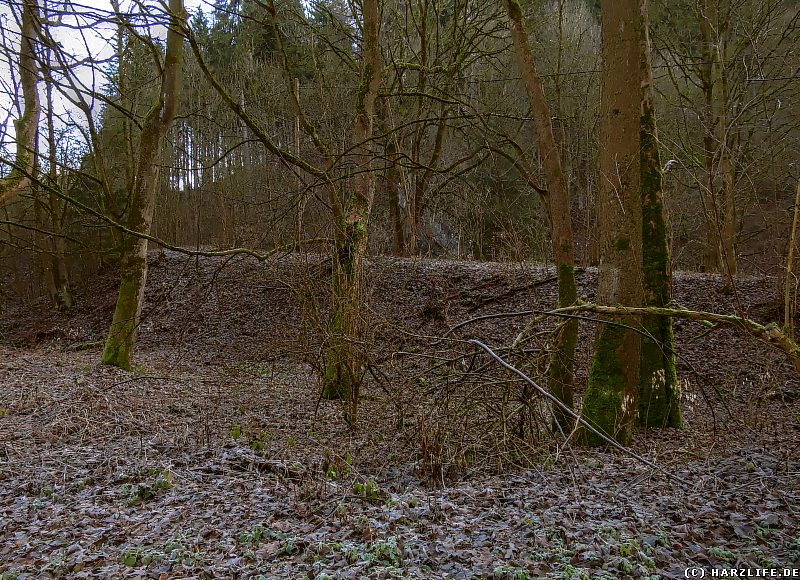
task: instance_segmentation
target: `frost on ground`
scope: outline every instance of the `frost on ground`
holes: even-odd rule
[[[369,382],[357,431],[347,431],[337,402],[319,402],[312,337],[298,331],[300,320],[314,319],[298,296],[297,264],[279,260],[268,265],[206,260],[200,270],[177,255],[167,254],[154,262],[136,366],[130,373],[96,364],[113,303],[113,276],[98,280],[77,311],[66,318],[29,304],[8,308],[0,329],[0,572],[3,578],[82,577],[135,578],[362,578],[607,578],[682,577],[685,567],[800,567],[800,504],[798,444],[800,429],[797,380],[779,353],[727,328],[697,339],[706,330],[689,322],[676,323],[687,430],[637,433],[635,451],[661,466],[658,472],[620,454],[567,448],[552,439],[526,449],[506,447],[493,456],[472,423],[446,432],[431,424],[430,405],[441,405],[439,376],[422,373],[424,365],[397,367],[398,352],[444,355],[464,347],[443,345],[436,339],[459,322],[482,315],[551,305],[556,292],[547,270],[509,265],[386,260],[373,265],[370,300],[376,366],[392,380]],[[678,275],[676,301],[690,308],[724,311],[727,299],[712,276]],[[527,319],[486,319],[458,330],[460,337],[480,337],[497,345],[510,344]],[[741,294],[752,317],[769,319],[772,285],[745,278]],[[456,439],[483,442],[471,455],[446,455]],[[578,378],[584,377],[592,329],[585,324]],[[594,274],[580,273],[581,293],[591,296]],[[436,435],[442,464],[434,471],[429,462]],[[408,381],[396,373],[420,367],[420,376]],[[324,272],[324,260],[302,266]]]

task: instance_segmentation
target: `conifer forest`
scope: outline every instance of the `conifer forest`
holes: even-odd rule
[[[0,0],[0,580],[61,578],[384,579],[559,579],[800,578],[800,21],[799,0]]]

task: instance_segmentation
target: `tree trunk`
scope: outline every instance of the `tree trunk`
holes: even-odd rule
[[[724,140],[721,145],[720,173],[722,174],[722,218],[721,253],[728,279],[728,284],[732,287],[735,283],[735,278],[738,270],[736,248],[736,238],[738,231],[738,225],[735,201],[735,167],[731,155],[730,147],[731,143],[727,135],[727,127],[721,127],[720,132],[720,138]],[[720,124],[725,123],[726,116],[723,111],[720,116]],[[724,103],[720,103],[721,107],[725,107]]]
[[[800,216],[800,178],[797,183],[794,205],[792,209],[792,223],[787,254],[783,293],[784,303],[784,330],[789,337],[794,340],[795,336],[794,322],[796,306],[792,290],[797,285],[794,279],[797,276],[793,273],[794,257],[797,238],[798,223]]]
[[[359,87],[356,98],[352,137],[352,151],[348,156],[348,167],[354,172],[348,181],[351,190],[347,196],[340,222],[337,226],[333,264],[333,309],[330,325],[330,342],[327,348],[322,396],[328,399],[342,399],[347,401],[345,421],[353,426],[357,418],[359,391],[364,358],[357,344],[363,333],[361,314],[361,282],[363,259],[366,252],[369,220],[374,199],[374,176],[371,170],[373,157],[369,142],[372,136],[376,100],[381,82],[381,58],[379,40],[380,18],[378,0],[363,0],[363,60]]]
[[[545,97],[541,81],[536,69],[524,24],[522,10],[518,0],[503,0],[511,22],[511,29],[516,57],[525,86],[536,126],[539,152],[549,189],[543,200],[547,208],[551,225],[553,253],[557,270],[559,294],[558,305],[564,307],[574,304],[577,299],[573,250],[573,236],[570,212],[570,200],[567,182],[563,171],[559,149],[555,140],[549,107]],[[550,389],[555,397],[569,408],[573,409],[573,378],[574,356],[579,328],[577,319],[566,319],[555,333],[555,340],[551,355],[548,381]],[[554,407],[554,421],[566,432],[572,429],[575,420],[559,407]]]
[[[296,183],[298,192],[297,209],[295,229],[295,251],[301,251],[303,238],[303,227],[307,196],[304,183],[302,177],[297,169]],[[294,118],[293,135],[293,151],[294,155],[299,158],[301,154],[301,122],[300,115],[297,111]],[[294,78],[294,98],[297,103],[299,110],[300,96],[300,79]]]
[[[167,47],[158,100],[150,110],[144,120],[140,142],[139,155],[127,223],[129,229],[139,233],[149,235],[151,229],[156,191],[159,180],[158,164],[162,141],[176,114],[183,67],[183,38],[180,30],[186,17],[182,0],[169,0],[169,8],[171,25],[167,34]],[[147,260],[148,242],[145,238],[126,234],[123,240],[120,287],[113,319],[102,357],[102,363],[130,370],[132,352],[141,316],[147,273]]]
[[[399,161],[397,148],[391,136],[385,148],[388,165],[386,172],[386,179],[391,226],[393,231],[393,253],[398,256],[405,255],[405,226],[403,218],[404,209],[401,204],[401,196],[403,196],[403,177]]]
[[[718,267],[727,277],[726,286],[734,285],[737,271],[737,261],[735,241],[738,230],[735,202],[735,167],[733,161],[727,121],[728,87],[724,63],[725,55],[724,23],[720,19],[715,1],[702,0],[699,4],[700,27],[703,39],[703,64],[701,71],[705,102],[705,133],[706,163],[711,201],[707,208],[714,223],[714,252]]]
[[[717,53],[713,50],[713,31],[710,21],[709,7],[706,0],[700,0],[699,7],[700,28],[702,35],[702,63],[700,67],[701,81],[704,99],[703,114],[703,123],[704,165],[706,172],[706,184],[701,186],[701,200],[703,201],[706,232],[703,260],[703,269],[710,272],[718,271],[722,266],[720,246],[720,238],[715,178],[716,172],[716,156],[717,146],[715,142],[715,129],[714,84],[715,62]]]
[[[0,206],[4,205],[14,198],[19,192],[30,185],[35,166],[35,152],[41,106],[38,91],[39,68],[37,62],[35,47],[39,33],[39,9],[37,0],[23,0],[21,20],[19,60],[19,78],[22,91],[23,107],[22,117],[14,122],[16,149],[14,165],[6,178],[0,180]]]
[[[642,240],[644,305],[666,308],[671,307],[671,272],[666,220],[664,211],[661,164],[656,124],[649,34],[647,0],[640,0],[642,19],[641,65],[642,76],[641,115],[641,155]],[[638,421],[642,424],[651,427],[682,427],[682,419],[675,361],[672,319],[668,317],[646,316],[641,320],[645,331],[656,340],[642,338]]]
[[[598,294],[599,303],[610,305],[640,306],[642,302],[642,286],[640,158],[640,85],[632,80],[641,78],[640,65],[641,14],[638,0],[617,0],[602,3],[602,47],[600,153],[599,227],[601,234],[601,253]],[[601,324],[595,341],[593,359],[583,406],[583,417],[599,430],[625,446],[630,442],[637,404],[639,381],[640,339],[636,331],[614,324]],[[605,441],[584,429],[583,436],[590,445],[603,445]],[[609,322],[618,322],[612,317]]]
[[[735,202],[735,168],[732,157],[733,139],[729,137],[727,118],[727,108],[728,96],[727,75],[722,65],[723,55],[718,53],[724,50],[722,39],[718,39],[716,61],[718,68],[718,81],[715,85],[714,98],[717,111],[717,122],[716,126],[717,142],[719,150],[719,172],[721,176],[722,188],[720,240],[721,256],[728,280],[728,285],[733,286],[737,272],[737,259],[735,245],[735,240],[738,229]]]
[[[51,293],[51,301],[58,310],[70,310],[74,305],[74,296],[65,256],[64,222],[66,215],[66,205],[55,194],[51,193],[48,195],[51,230],[57,235],[51,237],[50,243],[51,259],[51,265],[48,271],[48,281]],[[51,186],[58,187],[57,154],[57,147],[55,133],[52,93],[53,89],[50,48],[46,52],[46,65],[47,69],[46,84],[47,122],[49,152],[49,177]],[[47,3],[44,10],[47,11]]]

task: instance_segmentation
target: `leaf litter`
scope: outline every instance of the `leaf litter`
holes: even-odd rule
[[[69,577],[182,578],[208,577],[299,578],[677,578],[690,566],[781,568],[800,565],[798,436],[800,432],[797,379],[779,353],[729,328],[697,338],[705,329],[693,323],[675,322],[687,429],[638,432],[633,450],[672,472],[683,484],[617,453],[565,448],[550,440],[523,468],[485,449],[465,465],[445,456],[435,478],[424,470],[424,441],[431,442],[431,391],[442,384],[402,378],[414,365],[394,365],[402,353],[451,355],[464,345],[437,344],[436,339],[458,323],[485,314],[552,306],[556,296],[551,271],[539,266],[377,258],[370,266],[371,360],[391,381],[368,380],[357,431],[347,430],[336,402],[319,401],[315,365],[320,339],[299,322],[324,318],[301,299],[311,293],[325,305],[324,257],[284,257],[262,265],[239,260],[190,260],[169,252],[154,259],[134,370],[127,372],[96,364],[115,297],[113,277],[99,278],[76,312],[61,316],[25,303],[9,305],[0,332],[0,572],[7,578]],[[731,301],[714,275],[676,274],[676,302],[697,309],[726,311]],[[773,281],[742,277],[739,290],[749,315],[765,322],[778,316]],[[485,319],[458,330],[460,335],[508,345],[526,323],[525,319]],[[584,324],[576,377],[584,381],[593,328]],[[578,274],[582,294],[591,299],[596,275],[589,269]],[[460,433],[448,432],[449,440],[486,440],[467,423]]]

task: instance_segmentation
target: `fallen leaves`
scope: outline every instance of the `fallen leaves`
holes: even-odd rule
[[[342,425],[336,404],[317,401],[316,381],[298,335],[299,305],[291,293],[259,291],[274,276],[289,278],[286,262],[274,271],[235,261],[227,269],[192,275],[175,267],[181,259],[170,256],[153,271],[148,320],[133,374],[96,365],[106,315],[88,304],[67,320],[36,318],[45,339],[0,349],[0,571],[20,578],[63,577],[208,577],[321,578],[380,577],[493,578],[675,577],[691,564],[764,567],[800,565],[798,422],[797,398],[773,396],[797,388],[779,355],[726,329],[713,332],[713,340],[690,341],[695,329],[688,321],[678,328],[687,396],[688,430],[640,433],[635,450],[671,470],[684,486],[614,453],[544,449],[528,470],[492,471],[498,464],[475,448],[452,470],[446,445],[473,437],[491,446],[494,432],[470,432],[468,423],[452,431],[420,420],[435,384],[391,375],[398,390],[385,392],[371,382],[357,433]],[[374,315],[379,365],[397,351],[433,352],[432,337],[477,309],[517,309],[554,300],[553,284],[530,284],[530,276],[549,277],[543,269],[439,261],[413,264],[403,260],[373,265]],[[680,275],[676,282],[678,301],[696,308],[723,311],[718,290],[709,277]],[[502,343],[516,337],[521,321],[485,320],[469,330]],[[436,464],[438,488],[420,480],[425,436],[430,465]],[[743,281],[743,295],[764,303],[765,284]],[[431,292],[442,302],[441,317],[424,317]],[[31,318],[5,318],[6,336]],[[590,271],[581,276],[582,292],[589,296],[594,282]],[[717,416],[714,423],[700,389],[705,389]]]

